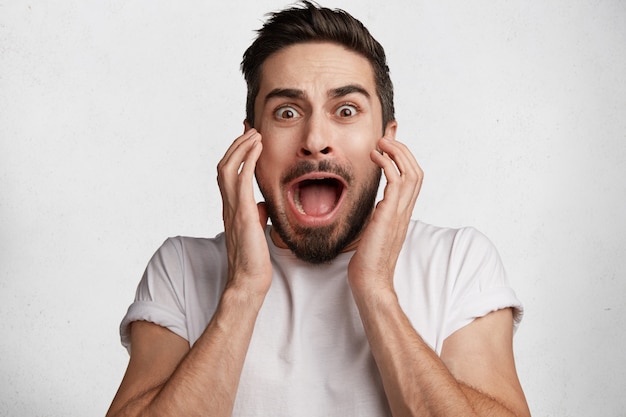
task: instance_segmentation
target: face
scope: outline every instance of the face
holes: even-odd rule
[[[272,239],[279,247],[288,247],[301,259],[314,263],[328,262],[343,251],[354,248],[358,242],[359,233],[368,221],[374,207],[381,171],[369,158],[383,132],[381,107],[376,91],[373,70],[366,58],[341,46],[330,43],[305,43],[288,47],[270,56],[263,64],[260,88],[255,104],[255,126],[262,136],[263,151],[257,163],[256,176],[272,222]],[[394,139],[396,125],[394,121],[385,128],[385,136]]]

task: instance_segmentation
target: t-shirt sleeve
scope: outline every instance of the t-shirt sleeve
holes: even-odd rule
[[[450,262],[448,272],[448,292],[450,299],[447,308],[446,328],[444,330],[444,339],[459,329],[471,323],[474,319],[485,316],[491,312],[506,308],[513,308],[515,329],[521,320],[523,313],[523,307],[508,282],[505,270],[500,257],[496,249],[489,239],[472,227],[459,230],[455,237],[450,257]]]
[[[150,260],[136,291],[135,300],[130,306],[120,325],[121,344],[130,352],[130,342],[129,325],[135,321],[148,321],[166,328],[178,335],[188,340],[188,334],[185,322],[185,313],[183,271],[183,263],[181,253],[181,244],[177,239],[172,238],[165,241]]]

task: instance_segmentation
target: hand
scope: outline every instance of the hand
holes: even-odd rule
[[[229,285],[241,286],[252,294],[265,294],[270,287],[272,271],[269,254],[264,231],[268,217],[264,203],[256,204],[254,200],[253,179],[255,167],[262,150],[261,135],[254,129],[250,129],[233,142],[218,165],[218,183],[222,197],[223,205],[223,216],[229,271]]]
[[[383,137],[378,144],[380,149],[383,153],[373,150],[371,154],[372,161],[382,168],[387,181],[384,191],[384,197],[377,205],[369,222],[362,233],[356,252],[350,262],[348,269],[349,282],[353,290],[366,288],[381,289],[393,290],[393,279],[396,262],[405,239],[408,226],[416,200],[422,184],[423,172],[414,157],[405,145],[397,141],[388,139]]]

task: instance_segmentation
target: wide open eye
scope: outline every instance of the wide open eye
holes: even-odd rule
[[[277,109],[274,114],[277,119],[286,120],[294,119],[300,117],[299,113],[294,107],[290,106],[284,106]]]
[[[345,104],[337,108],[337,109],[335,113],[336,116],[343,118],[348,118],[353,117],[358,113],[358,109],[355,105],[349,104]]]

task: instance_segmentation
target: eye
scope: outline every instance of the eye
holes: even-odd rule
[[[285,106],[278,108],[274,113],[276,118],[284,120],[294,119],[300,116],[300,115],[297,110],[290,106]]]
[[[356,106],[351,104],[345,104],[341,106],[336,110],[335,115],[342,118],[350,118],[355,116],[358,112],[358,110]]]

